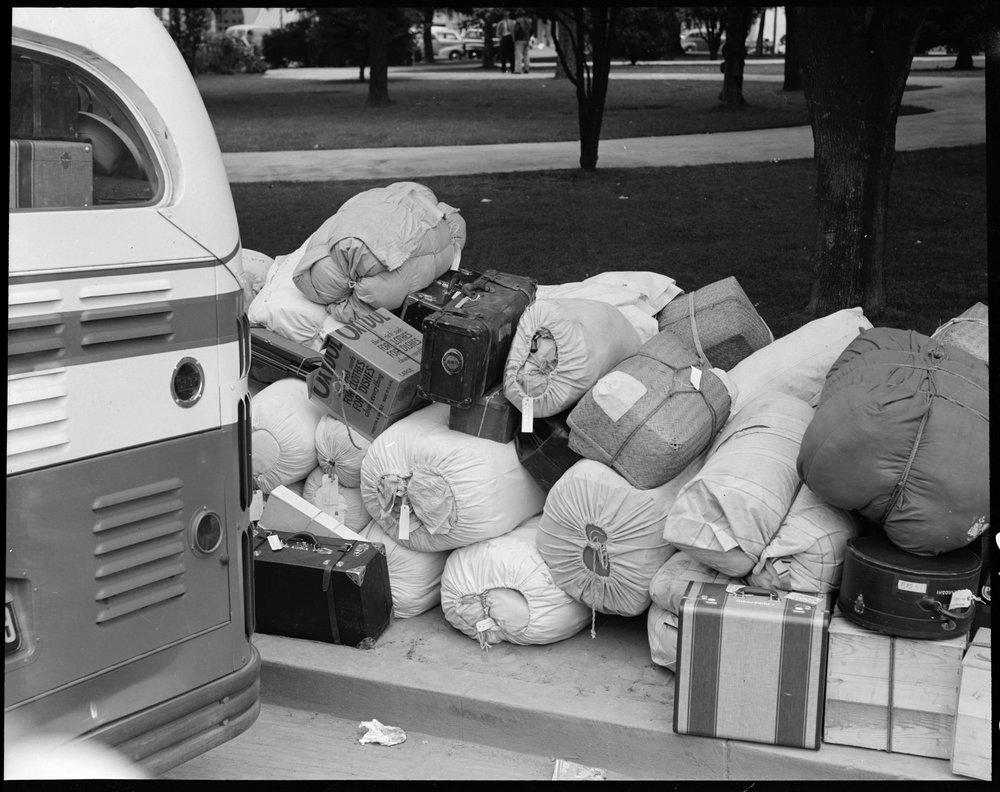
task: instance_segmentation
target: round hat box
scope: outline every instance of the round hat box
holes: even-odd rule
[[[846,618],[865,628],[889,635],[916,639],[945,639],[966,634],[970,629],[975,611],[975,600],[971,598],[978,590],[981,562],[977,554],[965,548],[934,556],[918,556],[898,548],[883,535],[855,537],[848,541],[838,602],[839,608]]]

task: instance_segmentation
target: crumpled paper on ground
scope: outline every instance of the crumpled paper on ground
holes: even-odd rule
[[[390,746],[402,743],[407,739],[405,733],[401,728],[392,726],[387,726],[375,719],[359,723],[359,727],[367,729],[367,732],[358,739],[358,742],[362,744],[373,743]]]

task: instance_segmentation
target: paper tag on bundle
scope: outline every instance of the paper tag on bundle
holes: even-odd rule
[[[739,543],[726,531],[713,523],[709,522],[708,526],[711,530],[716,540],[723,550],[727,552],[740,547]]]
[[[647,392],[647,388],[639,381],[630,375],[619,371],[613,371],[600,379],[592,388],[591,395],[596,403],[612,421],[616,422],[630,410]]]
[[[952,592],[948,608],[948,610],[961,609],[969,607],[972,603],[973,599],[972,591],[967,589],[963,589]]]
[[[461,249],[456,246],[456,253],[451,268],[452,271],[456,271],[460,268],[461,256]]]
[[[523,396],[521,402],[521,432],[530,433],[533,431],[533,399],[529,396]]]
[[[700,369],[692,367],[690,371],[690,380],[692,385],[696,390],[700,390],[700,388],[702,377],[702,373]]]
[[[283,544],[281,538],[274,534],[270,534],[267,538],[268,543],[272,551],[279,551],[283,548]]]
[[[254,490],[249,510],[249,517],[251,522],[255,523],[259,521],[263,513],[264,506],[263,493],[261,490]]]
[[[399,526],[398,537],[402,542],[408,540],[410,531],[410,508],[407,503],[403,503],[400,508]]]
[[[331,478],[328,474],[323,474],[320,495],[320,502],[326,505],[337,507],[339,501],[339,486],[336,477]]]
[[[488,617],[479,621],[475,625],[477,633],[484,633],[499,626],[492,617]]]

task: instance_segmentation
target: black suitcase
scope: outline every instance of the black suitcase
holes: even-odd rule
[[[10,139],[77,141],[79,92],[69,73],[64,68],[14,57],[11,63],[11,110]]]
[[[467,408],[451,406],[449,410],[449,429],[501,443],[508,443],[516,435],[520,422],[520,412],[505,396],[502,383],[483,395]]]
[[[422,325],[423,342],[418,393],[424,398],[460,407],[468,407],[486,392],[501,383],[514,334],[523,311],[534,301],[537,283],[533,278],[488,270],[470,284],[465,284],[462,295],[449,301],[444,308],[426,317]]]
[[[921,639],[945,639],[967,634],[972,624],[976,603],[970,596],[976,593],[979,585],[981,562],[977,554],[965,548],[934,556],[917,556],[897,547],[884,535],[874,534],[848,539],[838,600],[839,608],[846,618],[865,628],[892,636]],[[966,607],[952,606],[953,594],[967,589],[970,597]]]
[[[463,294],[462,288],[474,282],[482,274],[462,268],[449,272],[435,280],[424,289],[407,295],[402,305],[395,312],[404,322],[421,332],[424,318],[444,308],[447,303]]]
[[[312,534],[274,531],[268,536],[257,536],[254,552],[254,579],[256,626],[258,632],[346,645],[361,648],[370,648],[386,628],[391,620],[392,598],[384,545],[367,542],[352,542],[332,537],[317,537]],[[268,538],[277,536],[283,546],[276,550],[272,548]]]
[[[322,366],[323,354],[262,327],[252,327],[250,331],[251,357],[250,378],[265,385],[284,378],[293,377],[305,380],[308,374]]]
[[[544,491],[548,492],[558,479],[571,467],[583,457],[570,449],[568,442],[570,431],[566,420],[569,410],[556,415],[534,419],[532,433],[518,432],[514,435],[516,453],[521,464]]]

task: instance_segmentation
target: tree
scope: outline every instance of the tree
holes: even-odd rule
[[[642,60],[655,60],[675,55],[680,52],[679,34],[680,24],[675,7],[621,7],[615,33],[615,45],[612,53],[613,57],[626,59],[633,65]]]
[[[957,70],[974,70],[973,54],[981,53],[985,50],[989,26],[987,19],[987,3],[982,1],[957,0],[947,5],[931,6],[917,46],[917,51],[922,52],[935,47],[944,46],[948,51],[957,54],[953,68]]]
[[[382,6],[369,6],[368,11],[369,30],[368,43],[368,51],[370,66],[369,90],[366,105],[370,107],[377,107],[390,104],[388,88],[388,34],[386,8]]]
[[[746,39],[757,10],[749,6],[730,6],[725,8],[725,27],[728,32],[726,44],[723,48],[724,60],[722,67],[724,78],[720,100],[725,107],[732,109],[744,107],[748,105],[743,95],[743,79],[746,56]]]
[[[554,37],[558,62],[576,89],[581,148],[580,165],[584,171],[596,170],[601,127],[609,80],[611,53],[614,43],[618,7],[589,7],[553,8],[547,10],[559,32]]]
[[[196,56],[205,38],[205,34],[212,12],[219,9],[199,8],[188,8],[169,8],[169,14],[168,31],[185,61],[192,74],[197,74]]]
[[[725,7],[716,7],[702,6],[700,7],[680,7],[679,10],[682,18],[687,25],[697,31],[698,35],[705,40],[709,50],[709,60],[716,60],[726,32],[726,20]]]
[[[802,90],[802,84],[800,67],[798,33],[799,17],[792,6],[785,6],[786,23],[783,83],[783,90],[790,91],[797,91]]]
[[[885,246],[890,178],[895,151],[895,129],[902,97],[922,23],[926,15],[927,7],[869,6],[803,6],[790,10],[799,17],[800,51],[803,84],[814,140],[814,156],[817,172],[815,196],[818,221],[813,261],[813,287],[807,311],[821,316],[839,309],[860,305],[870,317],[885,308]]]
[[[425,63],[431,64],[435,62],[433,46],[432,28],[434,13],[434,7],[425,7],[421,9],[422,15],[423,59]]]

